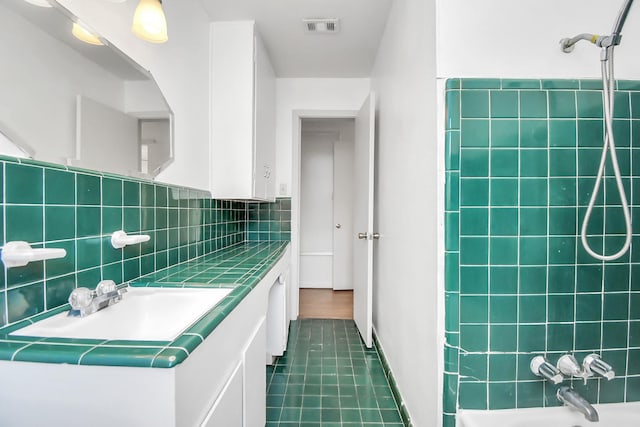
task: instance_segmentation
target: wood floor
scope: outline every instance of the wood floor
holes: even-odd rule
[[[299,311],[299,318],[330,319],[353,319],[353,291],[349,290],[335,291],[331,289],[300,289],[299,298],[300,302]]]

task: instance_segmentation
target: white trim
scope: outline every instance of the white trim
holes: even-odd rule
[[[300,279],[299,270],[300,248],[299,228],[300,226],[300,175],[301,153],[301,120],[305,118],[324,118],[328,119],[337,118],[354,118],[358,115],[358,110],[334,110],[313,109],[309,110],[292,110],[292,134],[293,138],[292,157],[292,181],[291,218],[291,247],[292,251],[291,268],[291,279],[290,312],[291,321],[297,319],[299,311],[299,299]]]
[[[300,284],[300,289],[320,289],[335,290],[332,286],[331,282],[303,282],[301,283]]]

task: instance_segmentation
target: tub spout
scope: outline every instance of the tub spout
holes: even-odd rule
[[[561,386],[557,392],[557,397],[562,403],[575,409],[582,413],[587,420],[591,422],[599,422],[599,416],[595,408],[575,390],[567,386]]]

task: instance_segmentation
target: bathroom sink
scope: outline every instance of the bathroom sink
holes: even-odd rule
[[[231,292],[231,289],[156,288],[148,287],[146,288],[129,288],[122,301],[86,317],[69,317],[66,312],[55,315],[15,331],[11,335],[47,337],[119,340],[172,341]]]

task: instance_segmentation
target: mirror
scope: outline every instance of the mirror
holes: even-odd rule
[[[3,60],[0,69],[0,154],[32,158],[37,160],[132,176],[153,178],[173,160],[173,114],[151,74],[98,35],[95,41],[104,45],[91,45],[71,35],[74,23],[83,24],[64,8],[52,0],[2,0],[0,7],[0,56]]]

